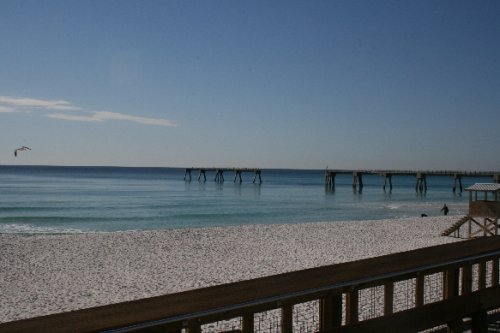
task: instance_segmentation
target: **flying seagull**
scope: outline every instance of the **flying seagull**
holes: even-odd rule
[[[18,152],[28,150],[32,150],[29,147],[23,146],[21,148],[15,149],[14,154],[15,158],[16,156],[17,158]]]

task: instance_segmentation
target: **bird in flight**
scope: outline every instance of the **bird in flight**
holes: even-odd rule
[[[16,157],[18,156],[18,152],[28,150],[32,150],[29,147],[23,146],[21,148],[15,149],[14,154],[15,158]]]

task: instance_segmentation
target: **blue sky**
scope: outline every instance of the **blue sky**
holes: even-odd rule
[[[422,169],[500,170],[500,148],[498,134],[500,123],[500,1],[495,1],[188,1],[41,1],[1,0],[0,8],[0,164],[163,166],[205,166],[283,168]],[[14,158],[13,150],[23,145],[33,148]]]

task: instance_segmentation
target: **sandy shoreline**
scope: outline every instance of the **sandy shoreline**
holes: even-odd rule
[[[373,221],[309,223],[282,225],[259,225],[217,228],[184,229],[156,231],[76,234],[62,235],[22,235],[0,234],[0,319],[0,323],[8,321],[176,292],[213,285],[354,260],[457,241],[453,238],[438,235],[460,217],[454,216]]]

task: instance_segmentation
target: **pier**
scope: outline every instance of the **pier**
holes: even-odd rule
[[[453,177],[453,184],[452,189],[455,194],[458,190],[461,194],[463,191],[462,178],[469,177],[490,177],[494,183],[500,183],[500,171],[479,172],[475,171],[426,171],[404,170],[331,170],[327,169],[325,172],[325,186],[328,191],[335,191],[335,179],[337,174],[352,174],[353,180],[352,182],[353,190],[357,192],[362,192],[363,184],[363,175],[378,175],[384,177],[383,191],[387,189],[392,190],[393,185],[392,176],[414,176],[416,180],[415,189],[417,193],[424,193],[428,190],[427,180],[427,176],[444,176]]]
[[[327,191],[335,191],[335,179],[337,175],[344,174],[348,174],[352,175],[352,186],[354,191],[361,193],[364,185],[363,176],[368,175],[374,175],[383,177],[384,181],[382,187],[384,191],[392,191],[393,185],[393,176],[415,176],[415,188],[416,192],[421,194],[427,192],[428,188],[427,176],[444,176],[453,178],[453,182],[451,185],[453,193],[463,193],[463,186],[462,179],[469,177],[489,177],[493,183],[500,183],[500,171],[458,171],[446,170],[442,171],[430,170],[369,170],[326,169],[325,174],[325,187]],[[248,173],[253,175],[252,183],[257,184],[262,184],[262,170],[258,168],[219,168],[213,167],[209,168],[195,167],[185,168],[184,181],[191,182],[195,176],[199,182],[206,182],[208,174],[212,174],[216,183],[223,184],[227,173],[234,177],[232,182],[237,183],[243,183],[243,174]]]
[[[225,179],[224,177],[224,173],[230,172],[234,174],[234,183],[238,182],[241,183],[243,182],[242,173],[253,173],[253,183],[256,184],[256,183],[261,184],[262,182],[261,173],[261,169],[253,168],[185,168],[184,180],[188,182],[192,181],[193,173],[199,172],[198,173],[197,181],[202,182],[207,182],[207,172],[215,172],[215,176],[214,181],[220,184],[224,183]]]

